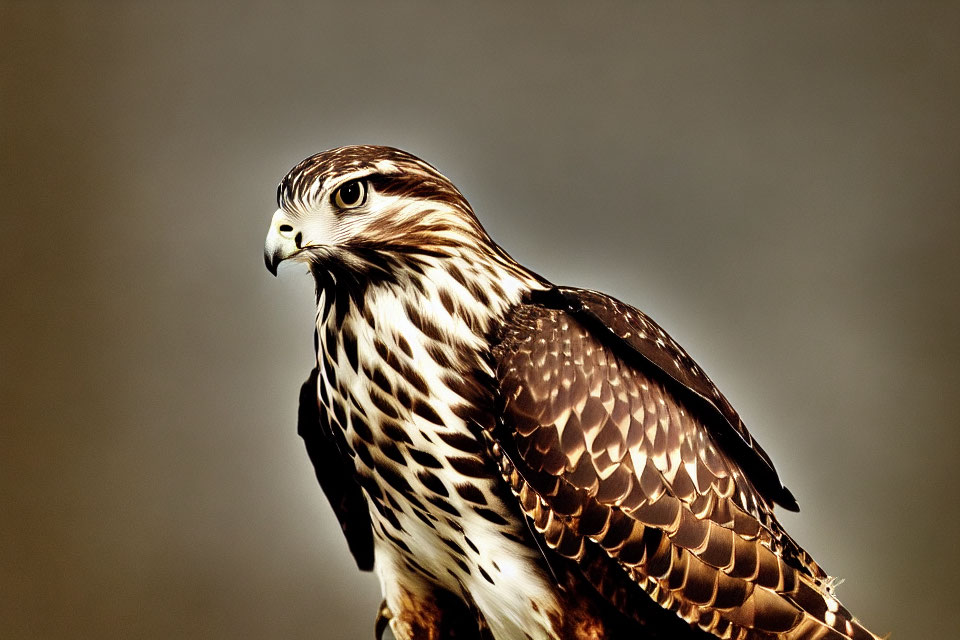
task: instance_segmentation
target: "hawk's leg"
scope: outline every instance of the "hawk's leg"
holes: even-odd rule
[[[443,614],[434,597],[425,593],[416,593],[396,584],[387,593],[378,615],[376,625],[378,640],[388,624],[396,640],[443,640],[444,636],[441,623]]]
[[[453,593],[426,583],[408,580],[402,585],[395,582],[384,589],[385,597],[380,606],[375,626],[377,640],[383,640],[383,635],[389,625],[395,640],[493,640],[484,618],[475,608]]]
[[[383,640],[383,635],[390,621],[393,617],[393,615],[386,603],[384,599],[379,606],[378,613],[375,623],[375,640]]]

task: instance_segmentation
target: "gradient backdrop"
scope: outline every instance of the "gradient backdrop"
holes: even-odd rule
[[[5,638],[370,638],[380,589],[373,576],[356,571],[294,430],[298,388],[312,364],[312,283],[302,268],[285,268],[276,280],[263,268],[261,252],[279,178],[308,154],[346,143],[369,142],[399,146],[428,159],[460,186],[495,237],[520,260],[558,282],[603,289],[648,311],[684,345],[724,390],[773,459],[804,509],[782,519],[830,573],[848,578],[839,595],[870,627],[897,640],[958,637],[960,385],[960,4],[910,2],[485,4],[473,7],[443,3],[388,4],[5,1],[0,6],[0,412],[0,634]]]

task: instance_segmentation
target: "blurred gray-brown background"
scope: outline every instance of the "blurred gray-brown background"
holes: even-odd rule
[[[0,635],[6,638],[370,638],[380,590],[374,577],[356,570],[294,430],[298,388],[312,364],[312,281],[297,267],[270,278],[260,257],[278,179],[308,154],[348,142],[399,145],[429,160],[460,186],[495,237],[519,259],[557,282],[600,288],[643,308],[666,327],[712,375],[773,458],[804,511],[783,516],[789,529],[831,573],[846,578],[839,597],[871,628],[894,638],[958,638],[960,386],[960,4],[944,2],[515,3],[119,2],[2,2],[0,10]]]

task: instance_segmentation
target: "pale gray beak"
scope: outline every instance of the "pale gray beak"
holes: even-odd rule
[[[276,277],[279,264],[302,249],[303,235],[295,226],[284,211],[280,209],[275,212],[266,238],[264,254],[265,267]]]

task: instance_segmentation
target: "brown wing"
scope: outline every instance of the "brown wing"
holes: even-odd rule
[[[700,409],[700,416],[718,444],[744,471],[759,494],[791,511],[800,511],[795,498],[781,482],[768,455],[753,438],[730,403],[696,363],[661,327],[641,311],[598,292],[560,287],[541,295],[545,305],[567,310],[596,336],[629,360],[631,355],[647,362],[661,374],[670,378],[675,384],[668,384],[672,391],[693,408]]]
[[[318,405],[317,384],[318,372],[315,368],[301,387],[298,416],[298,433],[303,439],[317,478],[335,513],[359,569],[365,571],[372,570],[374,561],[373,535],[367,504],[360,486],[355,478],[355,470],[344,453],[346,447],[338,441],[337,435],[331,428],[326,412]]]
[[[872,638],[826,591],[827,576],[799,546],[784,533],[773,515],[771,499],[757,489],[756,474],[770,491],[773,466],[711,383],[665,333],[635,309],[594,292],[556,291],[514,311],[494,352],[502,423],[494,436],[501,446],[503,471],[529,517],[552,549],[583,564],[586,577],[605,576],[594,560],[598,548],[659,604],[714,634],[736,637]],[[651,336],[659,351],[634,346]],[[850,634],[840,635],[833,625],[850,625]],[[738,440],[716,433],[723,428],[733,431]],[[744,445],[734,456],[729,451],[737,440]],[[759,458],[770,471],[756,472]]]

